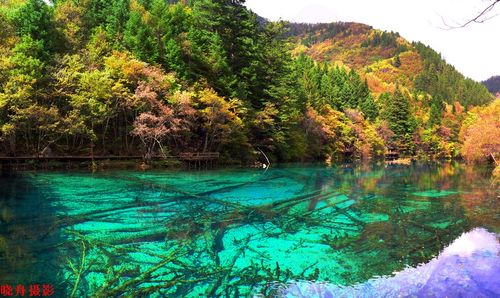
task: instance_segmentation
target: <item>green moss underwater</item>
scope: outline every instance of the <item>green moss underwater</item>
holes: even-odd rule
[[[272,168],[265,172],[259,169],[232,169],[194,172],[176,171],[104,171],[95,173],[79,172],[25,172],[0,177],[0,282],[9,284],[49,283],[55,285],[57,297],[216,297],[275,296],[277,285],[295,281],[321,281],[343,286],[359,284],[378,276],[386,276],[409,267],[428,262],[462,233],[480,226],[495,234],[499,230],[497,189],[491,186],[488,170],[456,164],[414,164],[409,166],[362,166],[348,165],[333,167],[295,165]]]

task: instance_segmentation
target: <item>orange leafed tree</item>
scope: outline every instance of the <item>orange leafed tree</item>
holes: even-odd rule
[[[470,112],[469,118],[465,122],[461,131],[461,137],[463,141],[462,154],[465,159],[469,162],[481,161],[491,157],[498,159],[500,155],[500,99],[497,99],[487,107],[476,108]]]

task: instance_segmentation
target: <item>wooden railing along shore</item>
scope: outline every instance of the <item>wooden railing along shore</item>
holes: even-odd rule
[[[0,164],[2,168],[7,167],[5,168],[15,165],[25,164],[31,162],[42,164],[50,161],[65,162],[69,163],[74,162],[85,162],[109,160],[117,161],[138,160],[145,160],[144,156],[116,156],[112,155],[82,156],[44,156],[41,155],[37,156],[0,156]],[[159,155],[149,156],[147,160],[177,159],[186,163],[187,167],[201,168],[215,165],[214,162],[218,160],[220,156],[219,152],[185,152],[180,154],[177,156],[163,156]]]

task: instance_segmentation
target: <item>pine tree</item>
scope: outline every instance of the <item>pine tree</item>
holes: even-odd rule
[[[159,56],[158,49],[156,46],[151,28],[146,24],[145,24],[139,11],[131,11],[129,18],[125,26],[124,38],[124,42],[127,48],[139,58],[145,61],[149,62],[153,62],[157,61]]]
[[[428,125],[431,128],[436,125],[440,125],[441,123],[442,117],[442,113],[444,108],[444,104],[442,99],[440,96],[436,96],[432,98],[430,105],[430,114],[429,118]]]
[[[129,10],[130,0],[116,0],[114,1],[110,1],[109,5],[105,11],[106,13],[105,17],[106,27],[107,34],[113,39],[117,41],[117,43],[121,43],[123,36],[126,24],[129,18]]]
[[[43,54],[47,60],[49,52],[56,50],[58,43],[59,36],[55,28],[53,20],[53,9],[42,0],[29,0],[13,13],[12,19],[16,33],[19,37],[26,36],[30,36],[33,40],[42,42],[45,52]]]
[[[261,98],[265,97],[265,83],[262,77],[268,64],[263,60],[264,48],[262,37],[263,33],[258,23],[254,14],[249,11],[242,5],[243,1],[205,0],[199,0],[194,3],[193,10],[194,26],[205,35],[215,34],[219,36],[225,53],[227,58],[227,63],[231,72],[236,76],[237,80],[231,91],[234,95],[241,99],[251,101],[254,106],[259,106]],[[203,48],[204,44],[198,44],[199,47]]]
[[[385,103],[385,107],[382,115],[384,119],[388,121],[390,129],[395,133],[396,143],[399,144],[400,148],[404,150],[411,146],[412,135],[416,127],[416,123],[413,114],[408,97],[403,94],[397,85],[394,95],[390,96]]]
[[[378,117],[379,113],[379,108],[378,106],[371,95],[368,95],[360,105],[360,108],[363,113],[367,119],[373,121]]]

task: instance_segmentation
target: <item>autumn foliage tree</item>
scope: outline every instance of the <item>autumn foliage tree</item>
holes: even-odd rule
[[[174,133],[178,129],[175,123],[175,118],[173,118],[173,110],[164,106],[160,106],[157,113],[145,112],[139,115],[135,120],[133,124],[134,128],[131,133],[133,135],[139,137],[145,148],[145,159],[149,161],[154,154],[155,147],[158,146],[161,154],[165,154],[164,148],[162,146],[163,141],[165,140],[170,133]]]
[[[203,134],[203,144],[201,149],[203,152],[220,150],[222,146],[227,145],[233,142],[244,145],[246,144],[245,127],[242,119],[245,111],[240,100],[236,99],[232,99],[226,100],[225,98],[218,96],[214,90],[209,88],[205,88],[196,93],[196,101],[199,112],[200,127]]]
[[[465,122],[460,134],[463,141],[462,154],[467,161],[471,162],[475,162],[492,158],[496,159],[498,161],[500,157],[500,100],[496,99],[493,103],[488,106],[481,108],[476,108],[469,112],[469,115]]]
[[[189,151],[218,151],[225,160],[251,161],[260,157],[259,148],[278,161],[301,161],[331,158],[364,159],[382,157],[389,147],[407,154],[423,153],[446,158],[457,156],[463,142],[463,155],[474,161],[496,152],[493,108],[472,108],[490,103],[492,97],[483,86],[461,75],[436,52],[420,43],[410,44],[394,33],[383,32],[361,24],[347,23],[304,25],[265,21],[244,7],[244,1],[198,0],[194,1],[134,0],[105,1],[101,0],[72,1],[13,0],[0,3],[0,155],[36,155],[49,145],[56,154],[137,155],[140,151],[147,157],[168,152],[174,155]],[[467,110],[471,113],[462,128]],[[479,132],[488,136],[482,139]]]

